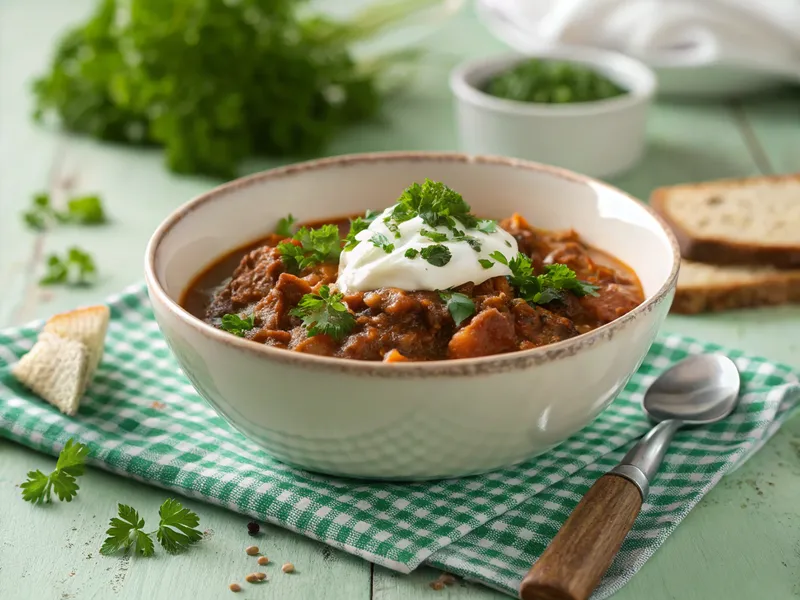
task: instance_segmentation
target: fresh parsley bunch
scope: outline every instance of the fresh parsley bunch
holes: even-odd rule
[[[376,116],[382,100],[379,88],[390,68],[413,58],[413,52],[395,52],[366,63],[357,63],[350,47],[436,1],[432,0],[386,0],[344,23],[319,16],[301,17],[301,2],[289,0],[100,0],[89,21],[69,31],[59,42],[49,71],[35,82],[36,119],[54,113],[66,129],[101,139],[136,144],[156,144],[165,147],[167,164],[172,171],[232,178],[243,158],[253,155],[292,157],[317,154],[344,126]]]

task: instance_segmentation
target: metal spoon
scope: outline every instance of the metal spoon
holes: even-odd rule
[[[714,423],[727,417],[737,406],[741,379],[733,361],[722,355],[708,354],[687,358],[663,373],[646,392],[643,405],[648,416],[658,423],[626,454],[621,463],[599,479],[582,499],[540,558],[536,561],[521,584],[520,595],[521,600],[587,600],[609,567],[639,512],[675,432],[684,425],[700,425]]]

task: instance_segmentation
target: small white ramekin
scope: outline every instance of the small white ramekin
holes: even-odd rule
[[[473,154],[508,156],[540,162],[569,169],[594,177],[606,177],[622,173],[636,164],[644,153],[646,116],[656,89],[656,79],[652,71],[643,63],[618,53],[588,48],[571,47],[529,55],[513,54],[467,61],[454,69],[450,77],[450,86],[456,98],[458,126],[462,151]],[[627,90],[627,94],[599,101],[561,104],[529,103],[502,99],[490,95],[481,90],[491,77],[529,58],[560,60],[576,63],[592,68]]]

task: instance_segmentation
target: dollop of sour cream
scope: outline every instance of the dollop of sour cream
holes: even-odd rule
[[[494,277],[511,275],[510,269],[489,256],[497,250],[509,260],[519,253],[516,239],[498,225],[492,233],[458,227],[480,244],[480,251],[475,251],[468,242],[453,240],[453,232],[443,226],[433,228],[426,225],[421,217],[417,216],[398,225],[399,238],[387,226],[383,219],[391,215],[394,207],[389,207],[364,230],[355,235],[359,243],[351,250],[341,252],[336,288],[343,293],[363,292],[385,287],[392,287],[407,291],[422,290],[443,290],[470,282],[476,285]],[[407,257],[406,252],[411,249],[421,253],[424,247],[440,244],[448,248],[452,256],[444,266],[435,266],[419,254],[414,258]],[[377,234],[381,234],[394,247],[389,253],[369,241]],[[421,234],[422,229],[447,235],[447,241],[437,242]],[[491,261],[492,265],[488,269],[481,265],[480,259]]]

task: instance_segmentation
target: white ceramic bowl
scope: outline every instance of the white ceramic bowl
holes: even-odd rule
[[[276,169],[227,183],[191,201],[169,216],[152,236],[146,254],[146,281],[157,320],[181,367],[203,397],[234,426],[281,461],[311,470],[360,478],[423,479],[459,476],[487,471],[530,458],[559,443],[588,424],[613,400],[643,359],[670,307],[678,271],[679,255],[673,235],[650,209],[626,194],[603,183],[559,169],[513,159],[472,157],[458,154],[390,153],[337,157]],[[517,211],[540,228],[575,228],[589,243],[627,262],[640,275],[647,301],[625,316],[590,333],[537,349],[480,358],[420,363],[375,363],[309,355],[264,346],[220,331],[195,318],[177,304],[193,277],[222,254],[271,232],[279,219],[291,211],[300,221],[356,213],[391,205],[406,186],[427,177],[442,181],[461,192],[477,213],[502,218]]]
[[[564,48],[531,55],[514,54],[468,61],[455,68],[450,77],[450,86],[456,98],[457,120],[461,149],[469,153],[508,156],[543,162],[598,177],[607,177],[626,171],[638,162],[644,152],[646,116],[656,88],[656,80],[651,70],[641,62],[617,53],[587,48]],[[601,101],[559,104],[529,103],[498,98],[481,91],[481,87],[494,76],[531,57],[543,59],[561,60],[587,65],[629,91],[623,95]]]

